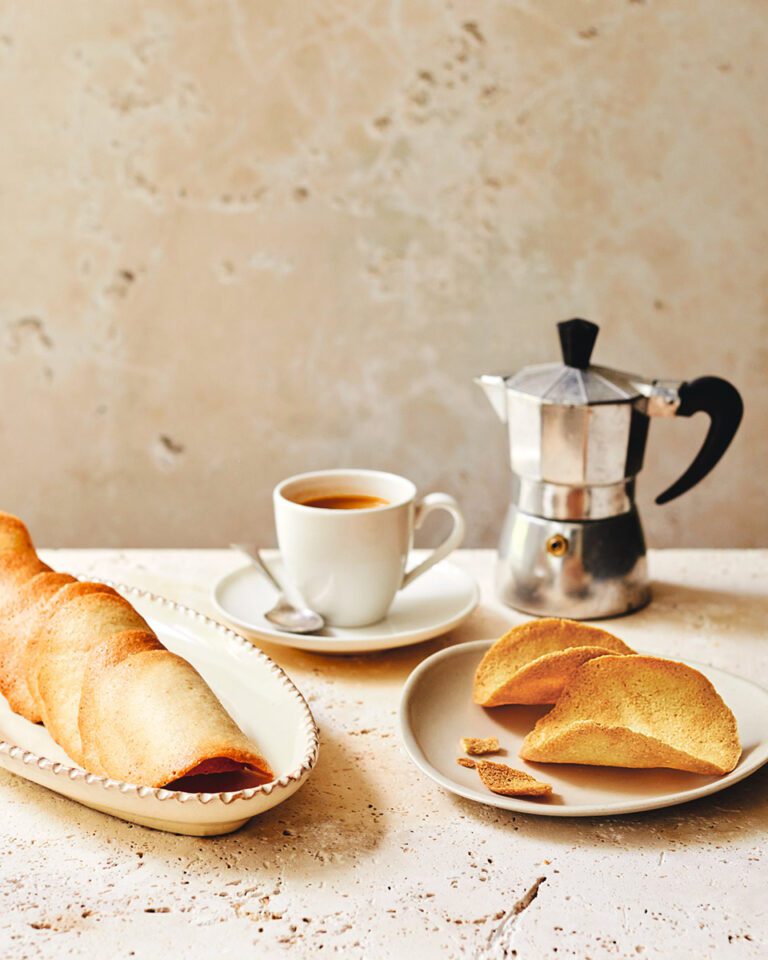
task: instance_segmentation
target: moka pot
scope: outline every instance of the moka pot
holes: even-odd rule
[[[586,619],[617,616],[640,608],[650,600],[644,535],[634,498],[635,478],[641,469],[651,417],[690,416],[703,410],[712,420],[702,447],[684,474],[655,500],[662,505],[688,491],[713,469],[733,439],[742,417],[743,405],[736,387],[719,377],[705,376],[689,382],[656,380],[590,364],[598,327],[587,320],[575,319],[558,324],[563,362],[530,366],[511,376],[484,376],[476,378],[498,415],[508,426],[513,493],[500,541],[496,580],[499,597],[511,607],[534,614]]]

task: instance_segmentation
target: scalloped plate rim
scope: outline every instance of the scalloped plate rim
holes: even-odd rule
[[[56,760],[0,737],[0,764],[8,771],[41,784],[40,779],[30,777],[24,768],[36,767],[41,773],[54,779],[41,785],[88,806],[87,801],[57,788],[56,779],[62,778],[106,791],[117,791],[132,802],[152,800],[166,804],[170,801],[186,806],[196,802],[203,817],[197,823],[201,826],[214,827],[218,824],[232,829],[248,820],[292,795],[310,774],[316,764],[319,751],[319,730],[306,700],[291,679],[269,656],[231,628],[185,604],[167,598],[148,590],[109,579],[87,575],[77,579],[103,583],[111,586],[127,598],[136,597],[151,604],[169,608],[236,643],[239,650],[247,657],[257,661],[276,678],[289,696],[298,701],[303,716],[301,728],[305,736],[306,748],[300,764],[269,783],[234,791],[198,793],[139,785],[91,773],[73,763],[69,764]],[[135,817],[104,803],[98,803],[94,796],[93,807],[121,818],[141,822],[141,814]],[[246,803],[265,796],[275,801],[254,812],[239,810],[233,804]],[[156,828],[180,832],[188,832],[180,827],[195,825],[176,821],[170,815],[166,821],[174,826]],[[215,810],[233,815],[225,824],[219,817],[211,818],[204,815]],[[152,816],[148,809],[145,819],[162,825],[166,820],[164,816]]]

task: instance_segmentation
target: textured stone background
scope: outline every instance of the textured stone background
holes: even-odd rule
[[[446,488],[465,503],[473,545],[494,543],[508,486],[503,433],[470,376],[556,357],[555,320],[581,313],[603,324],[598,360],[662,378],[717,373],[733,379],[744,392],[748,412],[741,435],[725,462],[702,487],[668,508],[649,508],[652,496],[681,472],[704,433],[699,421],[655,422],[640,492],[652,544],[768,544],[768,513],[764,508],[768,390],[766,227],[768,223],[768,15],[757,0],[665,2],[361,2],[137,0],[0,3],[0,399],[0,504],[27,517],[40,541],[50,545],[215,544],[246,534],[272,539],[268,490],[285,474],[321,466],[364,465],[404,471],[424,489]]]

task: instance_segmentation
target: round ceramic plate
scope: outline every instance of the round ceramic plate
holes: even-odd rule
[[[768,761],[768,691],[747,680],[715,668],[689,663],[709,678],[736,716],[744,752],[736,768],[729,775],[714,777],[662,769],[643,770],[579,765],[530,763],[519,758],[518,751],[525,736],[550,706],[505,706],[486,710],[471,701],[472,682],[477,665],[493,641],[480,640],[446,648],[423,661],[411,674],[404,687],[400,710],[400,728],[407,752],[417,766],[440,785],[461,796],[497,807],[532,814],[566,817],[625,814],[675,805],[717,792],[750,775]],[[476,771],[458,766],[461,737],[497,737],[504,753],[487,757],[520,769],[553,786],[553,795],[546,799],[509,798],[491,793],[479,781]]]
[[[217,780],[216,792],[199,793],[131,784],[92,774],[78,768],[41,725],[33,724],[11,711],[5,699],[0,695],[0,766],[94,809],[153,828],[181,834],[208,836],[231,832],[246,823],[248,819],[288,799],[305,781],[318,758],[318,731],[306,701],[284,672],[265,654],[230,629],[189,608],[138,589],[111,583],[145,618],[166,648],[188,660],[200,673],[242,730],[258,744],[277,775],[274,781],[260,786],[240,786],[237,775],[221,774]]]
[[[417,643],[445,633],[457,626],[473,612],[479,601],[479,587],[471,576],[450,562],[444,561],[436,565],[397,594],[387,617],[375,625],[358,628],[340,628],[328,627],[320,634],[307,635],[291,634],[277,630],[263,615],[275,603],[275,591],[253,565],[244,566],[225,576],[214,588],[213,601],[221,615],[228,621],[250,634],[277,644],[320,653],[358,653],[376,651]],[[261,554],[279,583],[285,582],[281,558],[277,550],[265,550]],[[426,554],[422,551],[413,551],[416,560]],[[288,596],[296,603],[298,599],[287,589]]]

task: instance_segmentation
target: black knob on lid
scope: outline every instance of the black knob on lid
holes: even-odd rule
[[[583,319],[576,318],[558,323],[558,331],[560,339],[563,361],[568,366],[583,369],[589,368],[591,355],[599,329],[598,325]]]

